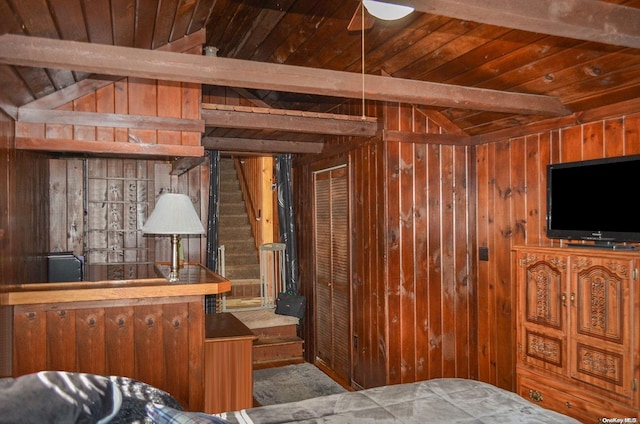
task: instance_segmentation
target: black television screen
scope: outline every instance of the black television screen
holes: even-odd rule
[[[597,246],[606,246],[615,247],[618,242],[640,242],[640,213],[635,204],[640,178],[640,155],[634,155],[593,160],[552,164],[547,166],[547,236],[551,238],[582,240],[594,240]]]

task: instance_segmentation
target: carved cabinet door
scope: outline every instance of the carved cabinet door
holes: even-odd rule
[[[633,318],[631,310],[634,297],[633,288],[631,283],[634,270],[634,261],[589,255],[572,257],[570,303],[571,307],[570,358],[569,364],[571,377],[629,398],[633,398],[633,343],[632,334]]]
[[[530,365],[561,374],[566,374],[568,315],[567,307],[568,273],[568,258],[561,255],[550,255],[532,250],[518,253],[517,261],[518,300],[518,361],[523,364]]]

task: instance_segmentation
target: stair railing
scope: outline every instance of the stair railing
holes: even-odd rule
[[[248,207],[249,220],[257,247],[262,243],[261,226],[257,224],[261,221],[261,210],[255,207],[254,197],[260,199],[261,193],[259,192],[255,193],[250,189],[250,185],[243,166],[243,162],[238,159],[234,159],[241,188],[244,198],[247,199]]]
[[[225,245],[224,247],[224,245],[218,247],[217,254],[217,273],[223,277],[225,277],[226,271]]]

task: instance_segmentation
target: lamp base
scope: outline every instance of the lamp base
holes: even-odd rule
[[[172,270],[169,274],[168,278],[169,282],[175,282],[179,281],[179,273],[177,270],[175,271]]]
[[[173,234],[171,239],[172,255],[171,270],[168,278],[169,282],[175,282],[179,281],[179,263],[178,259],[179,259],[178,255],[179,235]]]

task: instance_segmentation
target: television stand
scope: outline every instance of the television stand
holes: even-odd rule
[[[592,244],[572,243],[568,243],[569,248],[570,247],[584,248],[591,249],[600,249],[619,250],[630,251],[638,249],[633,245],[626,245],[620,244],[610,241],[597,240]]]

